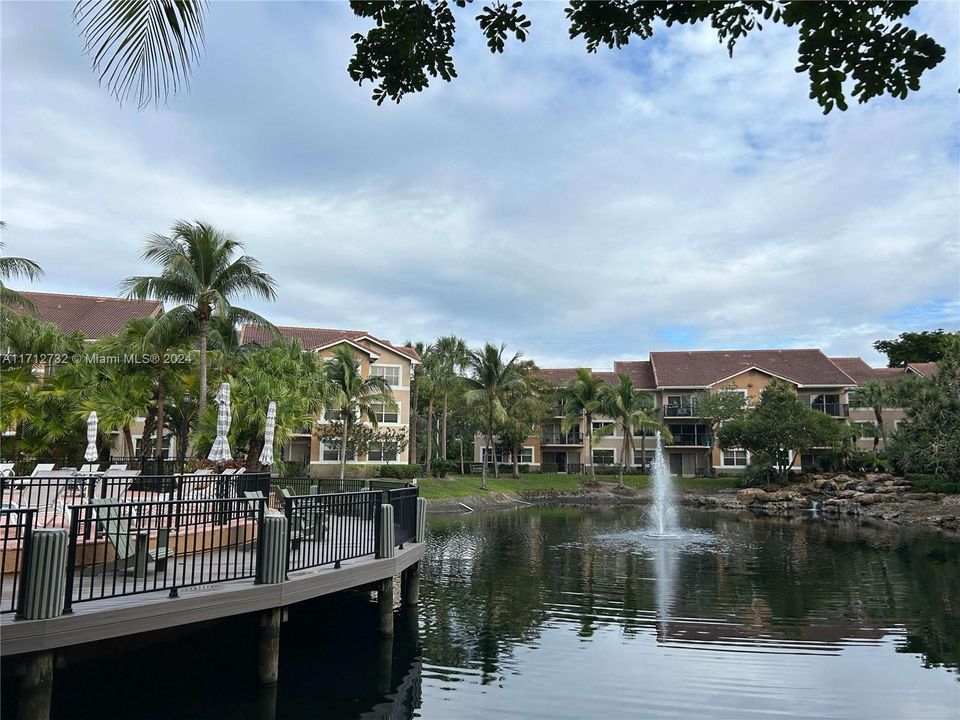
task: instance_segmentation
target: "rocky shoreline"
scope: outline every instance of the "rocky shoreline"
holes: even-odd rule
[[[909,481],[904,478],[886,474],[877,473],[855,478],[844,474],[807,476],[803,482],[768,491],[761,488],[732,489],[725,488],[712,492],[680,491],[677,498],[679,504],[698,508],[749,512],[763,516],[779,516],[809,514],[812,510],[826,517],[858,517],[905,526],[925,526],[939,529],[951,535],[960,535],[960,495],[914,491]],[[427,500],[430,513],[448,513],[502,509],[550,503],[607,504],[644,504],[650,500],[650,492],[618,487],[614,484],[602,483],[596,487],[584,487],[579,493],[498,493],[457,498]]]

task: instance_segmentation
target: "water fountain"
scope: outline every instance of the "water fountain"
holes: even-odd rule
[[[673,532],[676,526],[676,513],[673,500],[673,491],[671,477],[664,459],[662,442],[660,432],[657,432],[655,454],[651,469],[654,492],[654,500],[650,510],[650,530],[653,535],[659,537],[674,537]]]

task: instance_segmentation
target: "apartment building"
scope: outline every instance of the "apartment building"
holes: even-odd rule
[[[664,449],[670,472],[679,475],[706,474],[710,469],[721,472],[741,472],[750,462],[750,452],[736,449],[721,450],[716,444],[707,420],[697,416],[696,396],[701,393],[740,392],[748,404],[758,403],[761,391],[775,379],[788,383],[808,407],[844,422],[873,422],[873,410],[850,406],[856,387],[872,379],[890,383],[906,371],[928,376],[936,370],[934,363],[923,363],[903,369],[872,368],[859,358],[828,358],[820,349],[786,349],[782,350],[651,352],[648,360],[614,361],[613,370],[595,373],[608,382],[616,382],[619,374],[629,375],[637,387],[652,395],[658,417],[674,436]],[[562,427],[563,407],[557,407],[555,416],[544,423],[541,435],[529,438],[519,460],[552,472],[579,471],[584,464],[619,465],[623,438],[615,434],[595,441],[590,460],[586,457],[587,448],[585,420],[565,433]],[[628,458],[628,466],[649,465],[654,453],[651,437],[635,436],[634,458]],[[542,369],[542,375],[559,388],[575,376],[574,368]],[[795,468],[814,464],[816,451],[790,459]],[[893,429],[903,410],[891,407],[889,429]],[[592,420],[594,432],[612,420],[596,416]],[[484,456],[483,439],[478,438],[475,462],[480,462]],[[858,442],[863,447],[872,447],[872,433]],[[497,459],[510,463],[508,455]]]
[[[330,358],[337,347],[348,346],[360,360],[362,377],[381,376],[390,386],[395,408],[381,407],[377,412],[379,426],[408,430],[410,417],[410,385],[413,369],[422,360],[413,348],[398,346],[362,330],[348,330],[279,326],[278,330],[286,338],[300,340],[306,352],[317,353],[325,358]],[[338,465],[340,461],[340,445],[336,443],[324,443],[319,436],[319,425],[315,424],[295,434],[282,450],[281,459],[314,466]],[[348,455],[347,461],[351,463],[408,463],[408,450],[388,447],[369,447],[367,454]],[[243,325],[240,330],[240,344],[268,345],[274,340],[270,331],[260,326]]]

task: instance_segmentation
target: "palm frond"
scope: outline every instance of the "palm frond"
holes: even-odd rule
[[[74,20],[85,42],[85,51],[92,56],[93,67],[100,80],[121,103],[134,97],[140,108],[166,100],[182,88],[188,88],[191,69],[202,53],[204,14],[207,8],[206,0],[78,0],[74,10]]]

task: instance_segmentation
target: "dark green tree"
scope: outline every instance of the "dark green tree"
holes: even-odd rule
[[[950,339],[960,337],[960,332],[947,333],[942,328],[935,331],[909,332],[902,333],[894,340],[877,340],[873,346],[877,351],[888,356],[888,367],[905,367],[908,363],[931,362],[936,362],[944,356]]]
[[[758,404],[749,412],[722,425],[718,433],[718,441],[721,448],[742,448],[759,457],[770,461],[775,469],[778,480],[782,483],[786,480],[790,467],[790,452],[797,453],[810,448],[828,446],[835,442],[838,432],[838,421],[824,414],[806,407],[790,386],[781,381],[774,381],[762,390]]]

